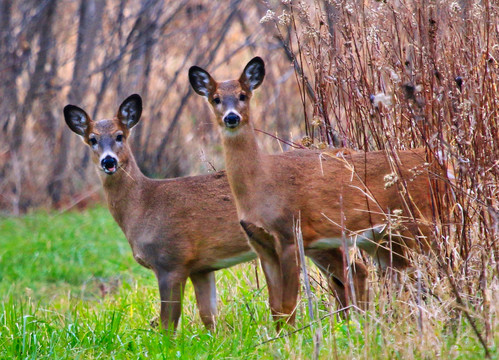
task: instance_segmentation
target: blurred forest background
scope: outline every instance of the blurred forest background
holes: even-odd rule
[[[81,141],[68,130],[63,120],[62,109],[68,102],[82,107],[95,119],[112,117],[123,99],[133,93],[140,93],[144,100],[143,120],[133,132],[133,150],[142,170],[149,176],[158,177],[180,176],[222,169],[221,147],[216,147],[216,133],[211,127],[209,110],[202,99],[193,96],[187,77],[188,67],[197,64],[222,78],[237,77],[251,57],[258,55],[265,57],[268,68],[265,84],[258,95],[262,100],[254,110],[255,118],[268,119],[269,127],[286,137],[292,128],[297,135],[302,117],[293,70],[280,43],[273,34],[273,24],[259,25],[268,8],[261,2],[234,0],[230,1],[96,0],[0,0],[0,7],[0,135],[0,208],[2,212],[18,214],[39,206],[65,208],[96,194],[101,188],[87,150]]]

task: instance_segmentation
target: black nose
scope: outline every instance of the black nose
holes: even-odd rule
[[[236,114],[231,112],[226,116],[224,118],[224,122],[227,128],[234,128],[238,126],[240,122],[240,116]]]
[[[113,157],[109,155],[108,155],[101,161],[101,165],[104,171],[108,174],[113,174],[117,169],[117,160]]]

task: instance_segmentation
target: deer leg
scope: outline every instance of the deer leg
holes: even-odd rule
[[[310,250],[306,253],[318,267],[323,274],[328,280],[329,289],[334,294],[339,306],[344,308],[347,304],[346,293],[345,286],[349,286],[348,282],[344,277],[344,273],[343,250],[339,248],[338,249],[318,250]],[[357,260],[348,271],[352,271],[352,276],[357,304],[360,308],[364,308],[367,303],[367,280],[368,272],[366,267],[361,261]]]
[[[344,275],[343,268],[343,256],[341,251],[336,251],[339,249],[331,249],[329,250],[308,250],[307,254],[325,277],[326,277],[330,291],[332,292],[340,307],[344,307],[347,303],[346,299]]]
[[[156,274],[158,281],[160,294],[161,304],[160,314],[163,330],[174,333],[176,329],[181,314],[183,293],[187,277],[183,274],[178,272],[166,271],[159,269]]]
[[[368,272],[367,268],[363,262],[357,259],[350,267],[349,271],[352,271],[352,276],[354,284],[354,289],[356,293],[356,297],[357,305],[360,309],[366,310],[368,305],[369,298],[368,297],[368,285],[367,281],[368,277]]]
[[[408,257],[408,247],[399,235],[394,234],[391,236],[387,235],[379,245],[376,252],[373,257],[378,264],[382,270],[393,269],[402,270],[407,269],[410,265],[410,261]],[[409,241],[413,241],[412,239]]]
[[[277,330],[280,331],[280,322],[283,312],[282,305],[283,275],[282,277],[278,248],[274,237],[264,229],[246,221],[241,220],[240,223],[247,236],[251,246],[259,257],[266,280],[268,289],[270,306],[272,315],[277,324]]]
[[[215,272],[209,272],[207,273],[202,273],[192,274],[190,277],[194,287],[197,302],[202,322],[208,330],[214,330],[215,320],[217,313],[217,306],[216,291],[215,276]]]
[[[286,320],[289,325],[294,325],[300,283],[299,276],[299,261],[297,257],[296,246],[287,244],[283,249],[281,259],[281,271],[283,275],[283,293],[282,297],[283,301],[282,311],[284,315],[289,316]]]

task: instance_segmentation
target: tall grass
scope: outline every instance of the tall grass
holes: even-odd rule
[[[433,184],[434,200],[432,251],[429,257],[415,255],[415,269],[419,280],[406,283],[406,292],[391,293],[387,284],[374,291],[379,301],[395,296],[395,302],[387,301],[385,308],[375,309],[381,323],[401,322],[418,335],[421,352],[434,344],[435,328],[444,321],[451,329],[464,318],[489,356],[487,348],[495,346],[498,319],[499,287],[499,141],[498,130],[499,108],[499,5],[494,1],[440,1],[418,2],[400,0],[396,2],[335,0],[329,1],[295,2],[285,1],[270,10],[262,20],[273,22],[277,33],[294,67],[303,107],[306,136],[301,142],[308,147],[345,146],[364,151],[385,150],[395,160],[397,150],[424,146],[431,171],[444,174],[445,186]],[[400,343],[409,344],[406,338]]]

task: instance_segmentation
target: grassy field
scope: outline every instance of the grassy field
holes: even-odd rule
[[[398,358],[402,359],[451,358],[468,359],[483,358],[483,350],[464,318],[457,316],[451,321],[431,319],[433,305],[430,300],[422,306],[427,314],[423,330],[419,329],[413,306],[403,295],[393,293],[389,300],[375,283],[371,290],[372,306],[367,314],[351,313],[349,320],[340,320],[334,316],[327,316],[335,307],[317,282],[313,282],[315,316],[324,318],[319,322],[311,323],[303,299],[299,311],[297,328],[306,327],[293,334],[267,342],[276,336],[267,306],[263,277],[260,273],[260,290],[257,286],[254,264],[249,263],[216,273],[220,313],[216,331],[212,334],[204,329],[198,315],[191,283],[186,290],[184,309],[178,333],[174,338],[165,335],[149,324],[158,313],[159,303],[154,275],[134,262],[128,243],[105,208],[93,208],[82,213],[72,212],[61,214],[37,213],[18,218],[2,218],[0,225],[0,358],[45,359],[210,359],[311,358],[316,350],[321,358]],[[320,281],[318,274],[311,268],[312,277]],[[497,350],[492,346],[492,355],[497,357]]]

